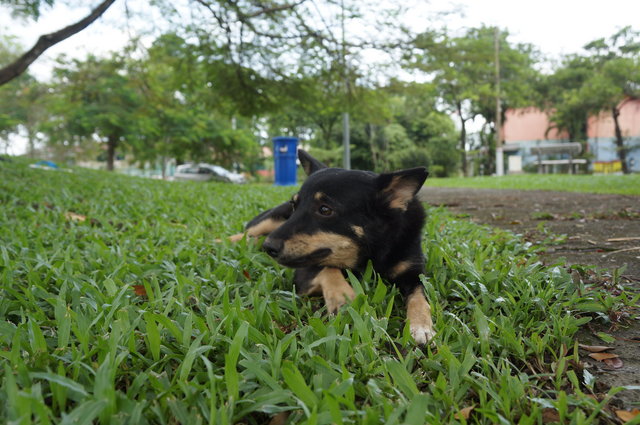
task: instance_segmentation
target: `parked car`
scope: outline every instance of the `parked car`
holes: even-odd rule
[[[243,175],[229,171],[222,167],[217,165],[199,163],[201,164],[185,164],[177,166],[173,179],[182,181],[186,180],[197,181],[217,181],[235,183],[245,183],[246,179]]]

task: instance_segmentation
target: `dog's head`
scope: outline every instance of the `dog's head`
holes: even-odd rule
[[[297,194],[291,200],[294,210],[290,218],[266,239],[263,246],[266,252],[283,265],[295,268],[313,266],[323,266],[339,268],[355,268],[367,253],[369,233],[387,225],[390,216],[404,213],[429,174],[423,167],[382,174],[364,171],[356,171],[327,167],[304,151],[299,149],[298,156],[308,177]]]

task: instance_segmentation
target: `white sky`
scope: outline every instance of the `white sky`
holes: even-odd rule
[[[582,46],[595,39],[609,36],[622,27],[629,25],[640,30],[640,0],[535,0],[531,1],[505,0],[430,0],[404,0],[404,4],[410,4],[405,23],[415,30],[420,31],[432,26],[434,13],[460,7],[465,16],[448,15],[443,22],[451,30],[487,24],[509,29],[512,41],[532,43],[544,54],[554,59],[563,54],[579,52]],[[31,66],[30,72],[40,78],[47,78],[54,63],[54,58],[63,53],[76,57],[83,57],[89,52],[99,54],[122,48],[130,37],[141,31],[157,31],[155,24],[162,20],[154,11],[144,9],[147,2],[117,0],[101,19],[86,29],[50,49]],[[34,44],[39,35],[57,30],[84,17],[91,10],[88,6],[73,8],[60,5],[45,12],[37,23],[12,18],[5,6],[0,6],[0,35],[14,36],[23,47],[28,48]],[[96,0],[89,2],[79,2],[95,7],[100,1]],[[15,146],[11,153],[19,153],[25,147]],[[126,19],[127,10],[137,16],[144,16]]]

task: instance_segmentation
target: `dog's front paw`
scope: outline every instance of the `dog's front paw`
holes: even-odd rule
[[[428,342],[432,340],[435,335],[435,331],[432,326],[420,325],[422,324],[416,325],[410,324],[410,332],[416,344],[423,345],[427,344]]]
[[[323,295],[327,309],[330,314],[336,314],[341,307],[355,298],[356,294],[352,287],[344,280],[344,285],[333,285],[327,290],[323,290]]]
[[[414,341],[418,344],[423,345],[430,341],[435,335],[430,307],[425,297],[422,287],[418,287],[408,296],[407,303],[407,318],[409,322],[409,329]]]
[[[340,269],[332,268],[323,268],[312,283],[316,284],[321,288],[323,297],[329,313],[334,314],[344,305],[346,304],[356,296],[355,292],[351,286],[344,277]]]

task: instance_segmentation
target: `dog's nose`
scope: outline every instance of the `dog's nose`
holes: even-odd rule
[[[275,259],[280,253],[284,245],[283,241],[279,239],[275,239],[267,238],[263,244],[263,250],[269,255]]]

